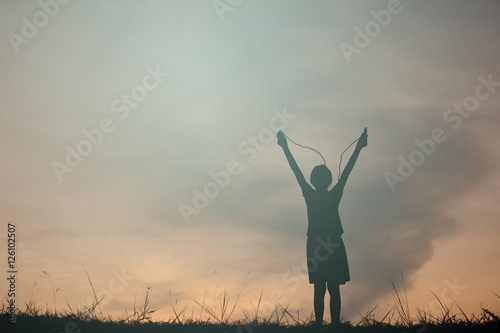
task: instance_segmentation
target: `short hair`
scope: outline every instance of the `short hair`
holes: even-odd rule
[[[318,166],[314,167],[311,173],[310,181],[313,186],[317,189],[317,184],[322,183],[326,183],[326,187],[330,186],[332,182],[332,175],[330,171],[326,165],[316,165]]]

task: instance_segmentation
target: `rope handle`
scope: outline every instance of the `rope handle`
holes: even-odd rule
[[[326,161],[322,154],[317,150],[313,148],[297,143],[291,139],[283,132],[282,132],[286,138],[294,144],[300,147],[312,150],[320,155],[323,161],[323,163],[326,167]],[[361,138],[359,138],[355,140],[341,153],[340,158],[340,160],[338,170],[339,170],[338,179],[339,181],[341,174],[341,167],[343,155],[353,144],[357,142]],[[364,130],[364,134],[367,134],[367,129],[365,126]]]
[[[283,132],[284,136],[289,140],[296,145],[301,147],[304,148],[309,149],[319,154],[323,160],[323,164],[326,165],[326,161],[321,153],[317,150],[313,148],[299,144],[300,143],[297,143],[291,139]]]

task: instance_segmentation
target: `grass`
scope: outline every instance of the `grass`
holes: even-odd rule
[[[6,302],[0,305],[0,331],[35,332],[71,333],[92,332],[144,332],[148,333],[163,332],[211,332],[232,333],[277,332],[391,332],[399,333],[408,332],[426,333],[437,332],[498,332],[500,327],[500,316],[485,308],[481,308],[480,315],[466,315],[456,302],[449,305],[442,301],[433,293],[441,308],[441,315],[435,316],[418,307],[416,314],[411,314],[406,295],[405,285],[400,289],[393,283],[394,306],[380,319],[375,318],[374,312],[378,305],[361,315],[357,322],[344,321],[337,327],[324,326],[321,328],[315,327],[313,314],[307,315],[292,311],[289,304],[284,305],[277,302],[272,312],[264,315],[260,312],[263,290],[252,312],[243,309],[244,318],[233,319],[242,290],[241,286],[233,299],[225,290],[213,306],[207,306],[206,300],[211,281],[203,296],[203,301],[191,300],[201,309],[198,317],[192,311],[191,315],[186,315],[186,308],[179,310],[176,303],[170,303],[173,315],[169,320],[153,321],[152,316],[158,309],[150,304],[151,299],[150,295],[151,287],[147,288],[144,301],[136,306],[137,292],[133,306],[133,311],[124,310],[124,316],[117,318],[103,314],[100,305],[102,299],[97,298],[90,276],[86,273],[93,292],[93,303],[74,310],[66,300],[67,309],[56,310],[56,295],[57,289],[53,286],[48,273],[44,272],[50,283],[54,294],[54,308],[39,306],[31,291],[29,300],[24,302],[24,307],[17,309],[17,321],[15,326],[8,323],[9,310]],[[453,305],[457,306],[457,311],[453,312]]]

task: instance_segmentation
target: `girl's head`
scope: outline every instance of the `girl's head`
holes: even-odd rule
[[[330,185],[332,182],[332,175],[330,171],[326,166],[327,165],[318,165],[312,170],[310,180],[311,184],[318,190],[323,189],[327,189]]]

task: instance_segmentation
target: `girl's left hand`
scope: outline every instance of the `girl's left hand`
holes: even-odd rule
[[[367,145],[367,137],[368,137],[367,133],[367,129],[365,128],[364,132],[361,135],[357,144],[358,147],[361,148],[366,147]]]

